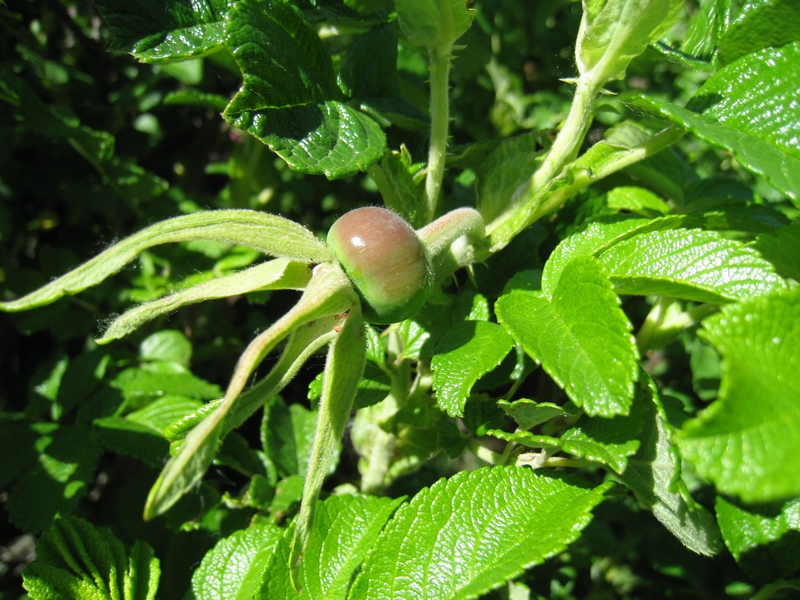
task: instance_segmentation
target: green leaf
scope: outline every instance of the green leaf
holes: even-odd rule
[[[373,363],[367,362],[361,381],[359,383],[354,403],[355,409],[360,409],[377,404],[386,398],[391,391],[392,382],[390,376],[383,370]]]
[[[353,586],[351,596],[366,600],[377,598],[445,598],[450,599],[473,598],[500,586],[526,569],[562,551],[590,521],[592,508],[602,500],[607,484],[593,489],[579,480],[537,474],[527,468],[495,467],[459,473],[418,493],[410,503],[400,507],[373,545]]]
[[[583,16],[576,44],[576,59],[581,77],[588,75],[601,86],[608,80],[621,78],[630,62],[644,51],[648,45],[655,42],[670,29],[679,16],[684,4],[681,0],[583,0]]]
[[[199,400],[178,396],[166,396],[156,400],[137,410],[127,415],[128,420],[144,425],[163,435],[167,427],[188,414],[196,410],[203,405]]]
[[[497,430],[489,431],[495,437],[531,448],[542,448],[549,452],[559,450],[594,463],[607,466],[614,472],[618,474],[625,472],[628,464],[628,458],[636,453],[640,446],[640,435],[643,417],[648,406],[638,385],[629,415],[617,415],[611,419],[601,419],[584,415],[567,431],[559,438],[543,435],[537,435],[527,431],[519,431],[512,433]]]
[[[357,38],[343,58],[339,76],[342,88],[348,96],[361,99],[374,98],[395,97],[399,95],[399,85],[395,75],[398,52],[397,34],[395,28],[388,24],[380,24]]]
[[[800,40],[800,10],[795,0],[761,0],[754,2],[747,2],[727,30],[719,45],[718,56],[719,62],[723,64],[731,63],[739,58],[770,46],[777,47]]]
[[[420,166],[412,163],[412,158],[407,148],[403,145],[400,150],[388,153],[370,169],[370,174],[377,183],[386,207],[398,213],[415,228],[423,226],[420,208],[423,191],[424,173]]]
[[[196,600],[215,600],[223,598],[231,600],[242,600],[254,598],[260,584],[261,576],[272,559],[276,546],[282,538],[284,530],[270,523],[258,522],[219,541],[204,557],[192,577],[192,598]]]
[[[557,282],[564,268],[572,261],[582,257],[597,256],[614,245],[638,234],[680,227],[686,218],[673,216],[654,219],[647,219],[624,215],[616,215],[611,217],[605,217],[588,223],[579,231],[563,239],[556,247],[548,258],[542,273],[542,284],[551,287]]]
[[[332,600],[349,598],[348,593],[352,578],[378,537],[379,533],[395,510],[404,501],[403,497],[397,499],[345,495],[334,496],[319,504],[316,517],[316,525],[310,538],[300,572],[299,582],[304,597]],[[275,571],[264,573],[265,582],[275,577]],[[285,569],[286,563],[275,564],[277,572]],[[262,597],[274,598],[266,590],[262,587]]]
[[[800,41],[780,48],[768,48],[745,57],[723,68],[703,85],[687,108],[646,98],[639,99],[635,104],[639,108],[668,119],[712,145],[728,151],[747,169],[762,177],[797,203],[800,199],[800,105],[795,101],[796,90],[800,88],[800,71],[794,67],[800,60]]]
[[[128,554],[122,543],[109,530],[97,528],[85,520],[73,516],[56,520],[36,543],[36,560],[23,570],[23,584],[31,600],[48,600],[58,598],[79,598],[87,600],[155,600],[160,574],[159,562],[150,546],[138,540]]]
[[[343,495],[331,497],[319,503],[317,519],[320,525],[312,531],[309,541],[309,553],[299,571],[301,594],[294,589],[289,568],[291,538],[294,530],[290,526],[271,553],[271,561],[261,573],[261,583],[254,596],[247,597],[293,600],[304,598],[324,598],[328,600],[343,600],[349,597],[348,592],[353,576],[381,529],[403,498],[396,499]]]
[[[330,55],[315,32],[310,27],[299,10],[287,1],[246,0],[235,4],[228,21],[228,45],[243,74],[243,86],[226,109],[223,116],[229,123],[254,135],[278,154],[294,169],[304,173],[323,174],[330,178],[344,177],[364,170],[380,158],[386,147],[385,136],[376,122],[368,116],[341,102]]]
[[[336,98],[337,86],[330,56],[320,39],[305,20],[300,10],[286,0],[245,0],[235,4],[229,14],[228,25],[228,45],[243,74],[243,86],[230,103],[225,112],[232,114],[269,108],[283,108],[321,102]]]
[[[431,364],[433,372],[433,387],[436,392],[437,405],[451,417],[463,417],[465,404],[472,388],[479,378],[495,369],[510,351],[513,346],[513,340],[498,324],[480,321],[465,321],[450,330],[438,343]]]
[[[159,299],[138,306],[126,312],[111,323],[97,343],[104,344],[129,334],[146,322],[174,311],[181,307],[206,300],[230,297],[251,292],[278,289],[302,289],[310,278],[309,264],[284,258],[279,258],[184,289]]]
[[[0,303],[0,310],[9,312],[29,309],[50,303],[66,295],[74,294],[99,283],[120,270],[141,252],[156,245],[194,240],[215,240],[223,243],[254,248],[268,255],[292,258],[309,263],[331,261],[332,257],[326,246],[309,231],[300,225],[282,217],[250,210],[221,210],[202,212],[176,217],[150,226],[112,246],[84,264],[35,291],[15,301]]]
[[[100,448],[90,428],[79,426],[71,426],[43,432],[35,441],[36,459],[16,481],[9,493],[6,505],[11,521],[22,529],[34,532],[43,531],[58,515],[65,516],[72,512],[82,497],[89,491],[100,456]]]
[[[759,581],[767,583],[780,578],[787,578],[797,573],[800,568],[800,497],[788,501],[764,504],[745,505],[733,499],[719,495],[716,499],[716,514],[726,545],[740,566],[752,577]]]
[[[449,53],[453,43],[469,29],[475,14],[473,10],[467,8],[468,0],[396,0],[395,4],[401,28],[406,37],[413,45],[423,47],[431,53]]]
[[[142,360],[175,363],[188,368],[191,359],[192,351],[192,347],[191,343],[184,334],[176,330],[164,330],[152,334],[143,340],[139,347],[139,354]]]
[[[169,445],[160,432],[138,422],[115,416],[94,419],[93,423],[97,437],[101,444],[111,451],[135,457],[155,467],[160,467],[169,450]]]
[[[219,398],[222,394],[222,390],[217,386],[199,378],[187,371],[178,371],[167,368],[158,368],[158,363],[145,367],[132,367],[123,371],[111,381],[111,386],[120,390],[127,401],[137,408],[151,401],[164,396],[182,396],[199,399],[212,399]]]
[[[298,404],[293,404],[287,407],[279,397],[273,397],[265,407],[261,430],[262,443],[266,457],[273,465],[278,478],[284,478],[290,475],[298,475],[305,477],[308,467],[315,429],[317,425],[317,412],[309,410]]]
[[[697,417],[685,424],[678,439],[683,456],[694,463],[698,472],[715,483],[721,492],[740,496],[745,502],[762,502],[776,500],[800,494],[800,471],[794,468],[795,458],[800,452],[800,383],[797,377],[798,342],[800,338],[800,287],[723,307],[720,313],[706,320],[700,334],[718,349],[722,357],[722,380],[719,399]]]
[[[295,514],[302,499],[302,495],[304,484],[304,478],[297,475],[292,475],[278,481],[275,486],[275,490],[269,506],[269,512],[272,516],[272,521],[279,522],[285,514]],[[286,562],[288,567],[288,557]]]
[[[709,0],[700,3],[697,11],[693,16],[683,41],[681,51],[699,60],[710,62],[717,53],[721,39],[725,36],[730,25],[732,11],[731,0]]]
[[[669,206],[659,197],[649,190],[644,188],[631,186],[619,186],[608,192],[607,199],[607,203],[610,208],[617,210],[624,210],[645,216],[652,216],[666,214],[669,212]]]
[[[667,420],[653,383],[647,377],[647,383],[642,383],[637,399],[642,406],[640,417],[643,431],[640,435],[641,444],[637,453],[628,460],[627,469],[617,478],[633,491],[638,501],[646,508],[686,547],[699,554],[710,556],[717,554],[723,547],[719,531],[713,517],[705,508],[694,502],[680,477],[680,458],[671,442],[673,431]]]
[[[608,465],[616,474],[625,472],[628,464],[629,457],[636,453],[640,446],[639,436],[646,408],[638,385],[629,414],[616,416],[612,419],[601,419],[585,416],[581,417],[574,426],[561,436],[562,450],[576,456],[600,464]]]
[[[562,387],[573,402],[591,415],[608,417],[629,412],[638,370],[638,355],[631,331],[631,325],[621,308],[602,267],[591,256],[573,260],[564,267],[556,281],[549,281],[544,292],[516,290],[499,298],[495,306],[498,320],[533,359],[540,363],[552,378]]]
[[[528,180],[541,161],[542,146],[543,142],[541,133],[536,132],[509,138],[499,142],[487,157],[476,166],[476,186],[477,206],[487,224],[499,216],[508,206],[509,200],[523,183]]]
[[[306,174],[323,174],[331,180],[364,171],[381,158],[386,148],[386,139],[378,123],[365,114],[339,101],[329,100],[319,104],[310,104],[282,109],[263,108],[258,110],[235,113],[227,109],[224,115],[230,124],[246,131],[266,144],[295,170]]]
[[[114,48],[129,52],[144,62],[180,61],[208,54],[222,47],[225,40],[224,18],[228,8],[228,0],[181,0],[167,3],[156,0],[131,2],[124,0],[98,0],[97,5],[107,26],[115,37]]]
[[[598,260],[607,271],[616,292],[622,294],[673,296],[703,302],[721,302],[763,295],[786,286],[783,279],[774,272],[773,267],[754,250],[735,240],[726,239],[720,232],[682,229],[642,233],[618,242],[598,255]]]
[[[765,233],[757,237],[754,247],[778,269],[796,281],[800,282],[800,221],[796,221],[790,225],[779,228],[771,233]]]
[[[800,107],[796,101],[796,92],[800,83],[800,75],[796,66],[800,60],[800,41],[780,48],[767,48],[757,53],[749,55],[722,69],[704,83],[687,105],[688,109],[763,141],[796,159],[800,159]],[[748,83],[754,80],[759,81],[759,86]],[[800,10],[795,9],[799,16]]]
[[[229,101],[229,97],[218,94],[205,92],[194,88],[176,90],[165,95],[163,100],[163,104],[168,106],[175,105],[182,105],[193,106],[211,109],[219,113],[223,112]]]
[[[578,416],[579,413],[574,406],[570,404],[563,406],[548,402],[538,402],[527,399],[522,399],[511,402],[502,399],[498,401],[498,406],[510,417],[517,423],[519,429],[525,431],[530,429],[553,418],[566,417],[566,418]]]

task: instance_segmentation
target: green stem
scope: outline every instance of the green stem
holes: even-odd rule
[[[541,188],[532,188],[533,182],[542,172],[541,167],[532,178],[515,192],[515,200],[506,212],[487,226],[487,236],[483,243],[476,249],[475,260],[479,261],[502,249],[517,235],[537,220],[557,209],[569,198],[580,190],[612,174],[641,161],[674,144],[686,133],[677,126],[669,126],[639,145],[619,150],[618,156],[602,164],[596,169],[576,169],[570,176],[569,181],[560,182],[557,175]],[[549,172],[554,166],[547,166]]]
[[[564,166],[575,159],[591,124],[599,92],[595,83],[580,77],[577,81],[575,94],[568,115],[554,141],[543,162],[527,183],[514,194],[520,197],[530,197],[539,189],[547,185],[560,174]]]
[[[425,252],[437,280],[440,281],[450,274],[474,261],[473,244],[481,240],[485,234],[485,229],[482,217],[477,210],[470,208],[459,208],[447,213],[416,232],[419,239],[425,249]]]
[[[571,458],[556,456],[552,456],[554,449],[549,450],[545,449],[538,453],[528,453],[520,454],[515,463],[519,466],[529,466],[534,469],[545,467],[574,467],[579,468],[594,467],[598,464],[588,460]]]
[[[499,453],[479,444],[475,440],[470,440],[468,447],[469,451],[479,459],[492,466],[505,464],[505,458],[504,454]]]
[[[431,222],[435,217],[444,174],[449,121],[449,75],[451,60],[450,47],[446,51],[438,50],[429,54],[430,72],[430,103],[431,135],[428,159],[425,192],[425,223]]]
[[[395,435],[382,429],[379,423],[390,418],[400,410],[407,402],[411,386],[411,369],[409,361],[401,360],[395,363],[403,345],[396,330],[389,332],[387,354],[387,364],[396,363],[390,374],[391,386],[389,395],[379,404],[369,408],[373,430],[370,450],[366,470],[362,475],[361,492],[376,495],[381,494],[385,487],[396,440]]]

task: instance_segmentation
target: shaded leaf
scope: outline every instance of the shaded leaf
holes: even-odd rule
[[[155,600],[160,574],[159,562],[150,546],[138,540],[128,554],[122,543],[109,530],[96,528],[87,521],[74,517],[57,519],[36,544],[36,560],[23,571],[24,586],[32,600],[48,600],[56,598],[79,598],[89,600],[106,600],[112,598],[122,600]]]
[[[740,566],[750,575],[756,579],[765,583],[795,575],[800,569],[800,497],[783,502],[750,505],[744,504],[734,499],[719,495],[716,499],[716,514],[726,545]]]
[[[740,12],[728,28],[719,45],[718,57],[721,64],[728,64],[739,58],[769,46],[776,47],[800,40],[800,7],[792,0],[762,0],[745,3]]]
[[[495,369],[510,351],[513,346],[513,340],[498,324],[480,321],[465,321],[454,327],[441,338],[431,361],[431,367],[433,371],[433,387],[436,392],[437,404],[451,417],[463,416],[465,404],[472,388],[479,378]]]
[[[720,313],[706,320],[700,334],[718,349],[722,357],[722,380],[719,399],[684,426],[678,439],[683,456],[694,463],[699,473],[714,482],[721,492],[738,495],[747,502],[773,501],[800,494],[800,471],[794,468],[794,460],[800,451],[800,382],[797,377],[800,334],[800,287],[723,307]]]
[[[306,22],[300,10],[285,0],[248,0],[237,3],[231,11],[228,23],[229,38],[227,43],[243,74],[243,86],[222,114],[229,123],[252,134],[266,144],[294,169],[304,173],[323,174],[332,179],[364,170],[380,158],[386,147],[385,136],[376,122],[365,114],[341,102],[342,95],[337,86],[330,55],[317,35]]]
[[[790,225],[779,228],[773,232],[760,235],[756,238],[755,248],[779,270],[791,277],[796,281],[800,282],[800,221],[796,221]]]
[[[224,18],[228,8],[228,0],[180,0],[169,2],[150,0],[131,2],[124,0],[98,0],[97,4],[107,26],[115,37],[114,44],[116,48],[131,53],[143,62],[156,62],[180,61],[205,55],[222,47],[225,40]]]
[[[100,454],[100,448],[90,428],[78,426],[60,428],[42,433],[36,441],[35,448],[38,454],[35,461],[16,481],[9,493],[6,506],[11,521],[23,529],[35,532],[43,531],[58,515],[69,515],[88,491],[94,477]]]
[[[673,432],[666,418],[652,382],[648,379],[646,384],[642,384],[637,398],[642,406],[640,417],[642,424],[641,445],[637,453],[629,458],[626,470],[619,476],[619,480],[633,491],[639,502],[651,512],[685,546],[696,553],[708,556],[716,555],[722,548],[720,533],[712,515],[704,508],[692,500],[685,485],[680,479],[680,459],[670,440]]]

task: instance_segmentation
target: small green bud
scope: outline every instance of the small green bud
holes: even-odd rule
[[[364,301],[364,317],[372,323],[394,323],[411,317],[423,306],[431,286],[431,274],[425,251],[414,230],[400,216],[389,210],[376,207],[365,207],[350,211],[338,219],[329,230],[327,238],[328,246],[354,284]]]

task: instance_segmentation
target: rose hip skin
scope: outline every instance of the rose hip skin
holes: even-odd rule
[[[368,321],[375,323],[392,323],[404,320],[417,312],[425,302],[430,286],[430,271],[424,249],[415,232],[401,217],[389,210],[376,207],[365,207],[350,211],[338,219],[329,230],[327,241],[331,250],[365,301],[364,314]]]

